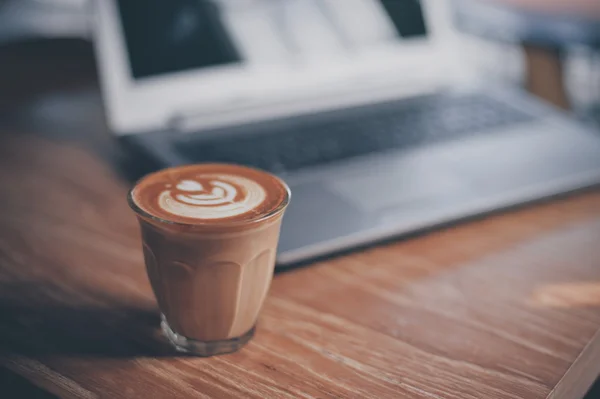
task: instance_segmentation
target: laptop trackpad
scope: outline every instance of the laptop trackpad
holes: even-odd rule
[[[447,199],[465,192],[466,187],[462,180],[457,175],[446,168],[428,166],[416,168],[409,168],[397,163],[391,163],[388,168],[378,171],[337,179],[331,181],[331,189],[362,211],[372,214],[400,208],[408,209],[425,205],[429,202],[435,202],[442,198]]]
[[[282,252],[304,246],[317,245],[324,245],[331,240],[338,240],[357,233],[391,223],[397,224],[399,219],[408,220],[424,213],[430,214],[462,201],[472,195],[471,189],[449,168],[440,164],[431,150],[420,153],[416,151],[412,154],[392,157],[372,163],[354,165],[321,181],[292,185],[292,200],[284,218],[280,246]]]

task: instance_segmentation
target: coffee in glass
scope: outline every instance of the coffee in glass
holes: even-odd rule
[[[129,202],[140,223],[144,256],[148,275],[162,315],[162,330],[177,350],[207,356],[238,350],[253,336],[256,322],[272,279],[282,217],[290,198],[289,188],[282,180],[268,173],[242,166],[222,164],[198,164],[166,169],[149,175],[139,181],[129,193]]]

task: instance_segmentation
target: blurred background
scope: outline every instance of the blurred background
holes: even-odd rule
[[[529,89],[564,108],[569,108],[577,118],[600,127],[600,12],[595,0],[562,1],[558,0],[432,0],[436,3],[451,2],[451,18],[453,25],[447,35],[453,38],[446,43],[452,43],[453,51],[467,59],[475,74]],[[51,39],[73,39],[90,41],[92,20],[90,0],[0,0],[0,46],[5,48],[20,42],[31,42],[48,39],[48,46],[52,45]],[[560,87],[532,88],[530,67],[535,68],[539,79],[548,87],[550,79],[561,79],[553,83]],[[541,47],[545,53],[541,56],[534,51]],[[228,1],[219,0],[220,5],[226,5]],[[552,55],[556,59],[548,59],[547,54]],[[239,3],[252,3],[247,0],[243,0]]]

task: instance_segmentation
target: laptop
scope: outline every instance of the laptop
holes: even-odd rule
[[[293,199],[284,218],[278,255],[278,267],[285,266],[551,196],[595,185],[600,181],[600,136],[555,110],[517,91],[480,84],[465,84],[461,55],[451,53],[447,1],[433,0],[110,0],[95,2],[95,44],[106,110],[111,131],[128,147],[151,157],[160,167],[199,162],[229,162],[257,167],[280,175],[291,187]]]

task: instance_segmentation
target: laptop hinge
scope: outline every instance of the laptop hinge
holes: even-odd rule
[[[320,93],[319,97],[311,96],[273,96],[267,100],[244,97],[235,98],[223,103],[207,105],[188,110],[184,110],[173,115],[168,122],[169,128],[181,133],[187,133],[216,128],[239,125],[273,119],[278,119],[293,116],[309,114],[355,106],[433,93],[441,88],[439,82],[432,81],[427,84],[420,82],[413,84],[390,84],[377,87],[372,86],[358,90],[338,90],[329,94]]]

